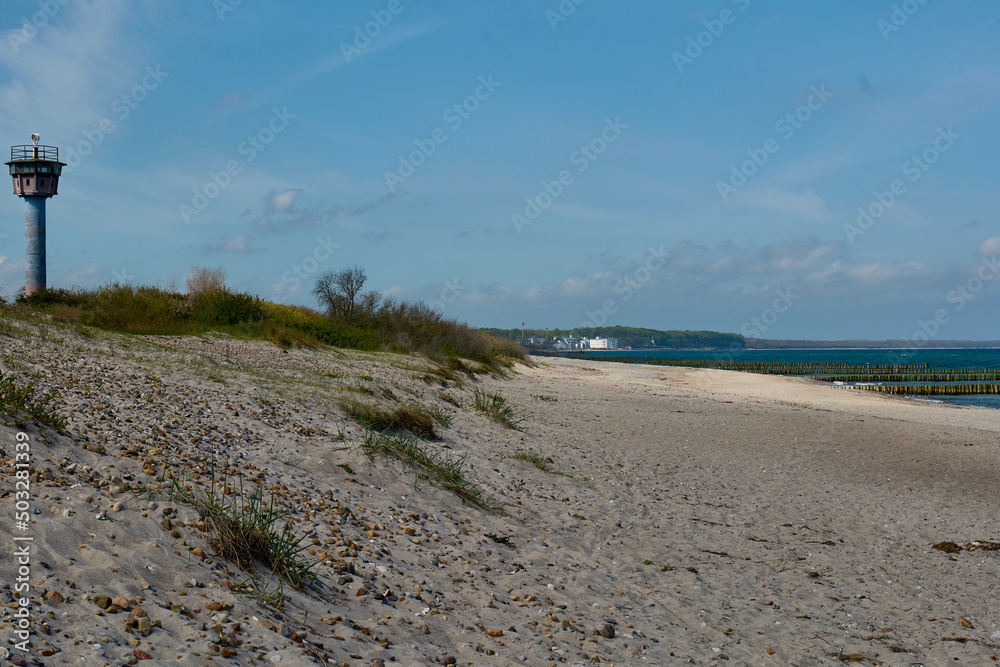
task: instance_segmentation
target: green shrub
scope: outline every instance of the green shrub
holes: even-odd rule
[[[232,292],[226,289],[222,289],[213,292],[205,293],[194,299],[194,305],[192,311],[192,317],[198,322],[214,325],[234,325],[246,323],[259,322],[264,318],[264,311],[261,305],[260,299],[249,294]]]
[[[184,296],[149,286],[136,286],[111,283],[89,294],[88,303],[89,313],[83,317],[84,323],[103,328],[135,333],[184,333],[187,329],[183,321],[187,319]]]
[[[87,301],[87,294],[79,290],[70,290],[59,288],[44,288],[35,292],[27,297],[23,292],[18,295],[15,303],[29,305],[34,307],[43,308],[54,305],[81,306]]]
[[[376,338],[369,332],[362,329],[333,321],[318,323],[301,323],[293,326],[298,329],[312,336],[321,342],[336,347],[372,351],[380,349],[381,346]]]

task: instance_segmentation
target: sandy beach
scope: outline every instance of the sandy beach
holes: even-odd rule
[[[146,338],[19,323],[0,342],[16,376],[60,393],[54,408],[70,420],[62,434],[29,426],[32,521],[26,530],[15,529],[14,447],[22,428],[0,425],[4,460],[2,589],[4,646],[18,664],[581,665],[988,665],[1000,657],[1000,411],[948,406],[831,387],[808,379],[540,357],[508,378],[463,373],[456,383],[421,358],[323,349],[282,351],[267,343],[218,337]],[[194,488],[209,484],[213,454],[233,493],[260,484],[292,518],[322,581],[319,591],[285,589],[281,607],[265,606],[238,586],[249,576],[213,552],[211,533],[195,507],[171,494],[170,477]],[[344,393],[378,404],[415,403],[447,413],[452,424],[424,446],[443,456],[466,457],[465,473],[492,497],[499,513],[473,507],[394,464],[368,460],[359,447],[364,435],[336,404]],[[18,602],[14,536],[30,536],[30,651],[15,651]],[[474,388],[501,393],[523,420],[515,431],[472,409]],[[548,459],[548,472],[511,455],[532,451]]]

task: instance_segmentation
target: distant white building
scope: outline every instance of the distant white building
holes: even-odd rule
[[[606,338],[598,337],[599,338],[585,339],[584,343],[586,348],[593,349],[618,349],[619,346],[617,338],[610,337]]]
[[[555,342],[554,347],[561,350],[571,350],[582,349],[585,341],[577,338],[571,335],[561,338]]]

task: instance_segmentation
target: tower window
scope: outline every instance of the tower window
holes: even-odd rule
[[[32,179],[28,178],[26,179],[25,180],[25,185],[29,187],[31,186],[31,180]]]
[[[45,186],[45,181],[44,179],[40,179],[39,182],[39,186],[40,188],[44,188]]]

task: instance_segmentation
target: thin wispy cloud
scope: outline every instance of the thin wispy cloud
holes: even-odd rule
[[[136,84],[135,78],[147,64],[128,32],[129,17],[133,14],[133,5],[125,0],[78,0],[64,5],[54,20],[38,29],[34,37],[17,45],[16,53],[9,37],[0,41],[0,64],[5,80],[0,86],[0,127],[6,133],[21,137],[28,128],[43,133],[43,137],[68,142],[82,129],[91,127],[110,114],[110,107],[116,95]]]

